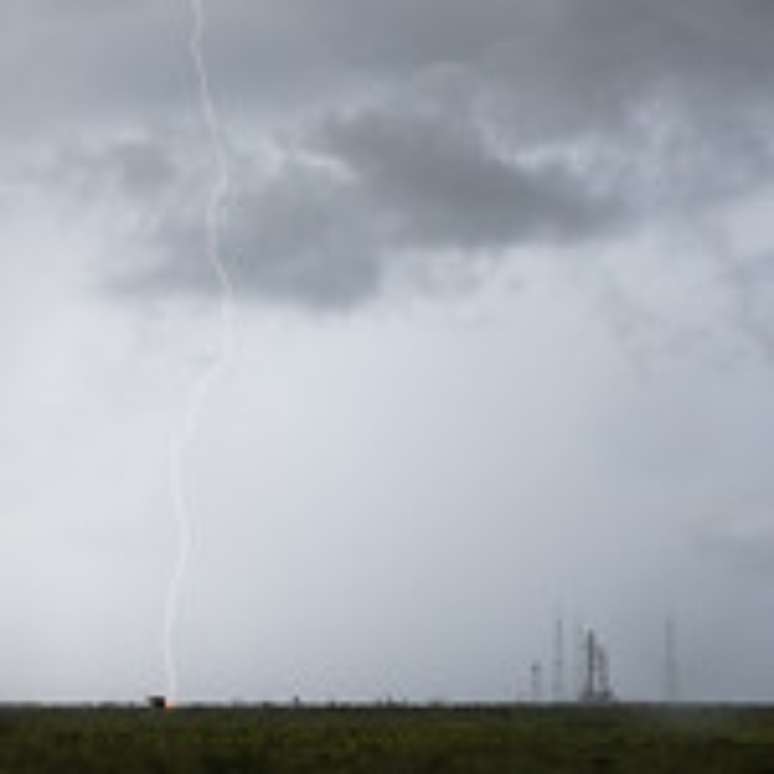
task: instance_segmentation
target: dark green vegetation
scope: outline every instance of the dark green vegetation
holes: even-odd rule
[[[422,772],[515,772],[526,774],[533,772],[677,772],[774,774],[774,709],[697,707],[668,709],[642,706],[538,708],[502,707],[421,708],[395,707],[352,708],[209,708],[166,711],[112,708],[76,709],[0,708],[0,772],[183,772],[190,774],[201,772],[361,772],[368,774]]]

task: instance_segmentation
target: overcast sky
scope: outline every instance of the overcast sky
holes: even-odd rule
[[[235,289],[236,354],[209,394],[183,462],[194,539],[173,633],[181,699],[508,699],[528,693],[530,661],[543,658],[548,681],[553,619],[561,610],[567,634],[567,684],[572,684],[576,626],[593,625],[609,647],[615,689],[626,699],[662,697],[664,618],[677,620],[681,694],[692,699],[774,699],[774,100],[774,4],[763,0],[205,0],[204,54],[230,178],[221,219],[219,254]],[[163,657],[164,605],[179,546],[167,460],[170,437],[182,428],[189,391],[219,358],[221,286],[206,253],[205,208],[217,175],[189,44],[195,16],[187,0],[5,0],[0,25],[0,576],[0,699],[136,700],[167,685]]]

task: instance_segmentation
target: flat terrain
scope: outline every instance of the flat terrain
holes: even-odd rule
[[[201,772],[361,772],[365,774],[424,772],[520,772],[648,772],[774,774],[774,708],[714,707],[659,708],[646,706],[623,705],[604,708],[500,706],[474,707],[266,707],[178,709],[171,711],[116,707],[71,709],[8,707],[0,708],[0,772],[183,772],[190,774]]]

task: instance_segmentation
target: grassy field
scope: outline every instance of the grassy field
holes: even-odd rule
[[[177,709],[172,711],[120,708],[61,709],[6,707],[0,710],[0,772],[183,772],[190,774],[201,772],[360,772],[367,774],[422,772],[515,772],[526,774],[533,772],[677,772],[774,774],[774,709],[730,707],[690,707],[667,709],[643,706],[619,706],[603,708],[498,706],[417,708],[401,707],[345,708],[274,707]]]

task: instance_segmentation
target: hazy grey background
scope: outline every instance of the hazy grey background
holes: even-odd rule
[[[552,617],[561,608],[567,625],[593,623],[610,645],[615,688],[630,699],[662,695],[662,620],[671,612],[678,620],[682,694],[690,698],[774,698],[774,367],[774,182],[774,5],[764,0],[392,0],[210,0],[205,52],[226,138],[233,184],[223,233],[224,257],[237,289],[239,351],[234,366],[212,396],[188,460],[197,534],[176,636],[183,698],[506,699],[527,691],[529,660],[549,657]],[[201,223],[213,169],[187,46],[192,10],[184,0],[6,0],[0,13],[0,363],[0,514],[0,699],[136,699],[163,686],[161,643],[163,603],[177,545],[166,476],[168,435],[180,422],[185,391],[217,350],[217,284],[207,268]]]

